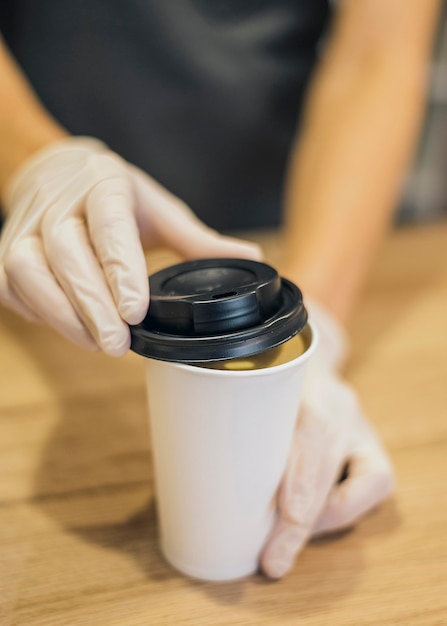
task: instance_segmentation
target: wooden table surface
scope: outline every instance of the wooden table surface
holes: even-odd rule
[[[99,626],[330,625],[447,625],[447,225],[400,230],[387,241],[352,326],[353,350],[348,374],[392,453],[400,486],[396,498],[368,517],[352,532],[310,544],[303,552],[290,576],[273,584],[258,575],[238,583],[210,584],[186,579],[167,566],[158,553],[142,359],[131,354],[119,360],[81,352],[57,337],[52,331],[26,324],[2,309],[0,323],[0,626]],[[272,262],[276,259],[274,240],[266,239]],[[153,261],[160,266],[167,258],[159,256]]]

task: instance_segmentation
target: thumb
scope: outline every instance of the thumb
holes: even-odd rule
[[[131,171],[134,180],[137,209],[136,216],[144,245],[165,244],[186,259],[216,257],[229,257],[246,258],[256,260],[262,260],[262,252],[260,246],[254,243],[221,235],[207,226],[199,220],[188,206],[140,169],[131,165]]]

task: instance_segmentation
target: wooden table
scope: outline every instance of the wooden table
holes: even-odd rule
[[[0,318],[0,625],[4,626],[99,626],[330,625],[447,625],[447,226],[432,226],[398,231],[388,240],[353,324],[353,352],[348,374],[392,453],[400,483],[397,497],[369,517],[352,532],[307,546],[289,577],[274,584],[259,576],[232,584],[206,584],[186,579],[168,567],[158,554],[142,360],[131,354],[120,360],[85,353],[59,339],[52,331],[27,324],[2,310]],[[267,239],[271,260],[276,260],[274,241]]]

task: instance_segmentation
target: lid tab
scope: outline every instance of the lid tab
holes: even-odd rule
[[[172,266],[150,276],[150,304],[147,316],[141,324],[131,327],[131,349],[147,357],[171,361],[198,363],[250,356],[281,344],[300,332],[307,320],[307,313],[303,305],[301,292],[293,283],[279,277],[278,273],[269,265],[244,259],[219,259],[191,261]]]

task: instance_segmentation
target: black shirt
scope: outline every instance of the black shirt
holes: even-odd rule
[[[226,229],[271,226],[279,223],[284,172],[306,86],[317,57],[317,47],[329,16],[328,0],[0,0],[0,28],[11,50],[49,111],[72,133],[99,137],[124,157],[140,166],[189,204],[200,217],[215,228]]]

